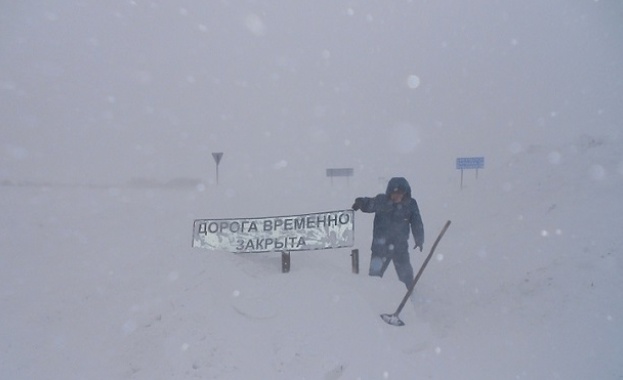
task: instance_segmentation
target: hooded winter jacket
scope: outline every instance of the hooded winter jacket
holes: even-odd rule
[[[408,246],[409,232],[412,233],[416,246],[423,247],[424,239],[424,233],[422,220],[416,200],[411,196],[411,188],[407,180],[402,177],[394,177],[388,183],[385,194],[379,194],[374,197],[362,197],[356,199],[355,204],[362,212],[375,213],[373,228],[372,254],[379,256],[392,256],[398,254],[408,254]],[[394,203],[390,198],[390,194],[397,190],[404,192],[402,202]]]

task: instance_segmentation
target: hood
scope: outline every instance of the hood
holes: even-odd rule
[[[405,192],[406,197],[411,198],[411,188],[407,180],[403,177],[395,177],[390,179],[387,186],[386,193],[388,196],[392,192],[397,189],[401,190]]]

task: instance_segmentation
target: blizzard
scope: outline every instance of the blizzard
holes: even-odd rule
[[[85,1],[3,2],[0,14],[0,378],[13,380],[118,379],[320,380],[489,379],[623,379],[623,201],[623,74],[621,2],[568,0],[506,2],[424,1],[192,1]],[[416,273],[447,220],[452,222],[399,316],[406,326],[390,326],[379,316],[394,312],[407,292],[391,265],[383,278],[368,276],[373,215],[355,212],[352,247],[290,252],[289,272],[283,274],[281,251],[242,253],[193,247],[193,227],[196,220],[261,220],[349,210],[355,198],[383,193],[390,177],[405,176],[419,205],[425,228],[424,251],[411,249],[411,260]],[[457,170],[457,158],[482,157],[480,169]],[[352,273],[352,250],[359,250],[359,273]]]
[[[231,379],[393,379],[506,378],[615,379],[623,375],[623,306],[620,293],[623,282],[619,228],[623,210],[619,198],[623,179],[620,164],[604,168],[610,175],[594,177],[594,165],[620,153],[620,142],[607,141],[583,150],[577,143],[566,148],[572,151],[558,164],[548,164],[548,153],[559,146],[514,154],[507,163],[489,167],[460,190],[457,173],[450,171],[445,184],[424,183],[414,186],[422,208],[429,243],[424,251],[411,253],[416,270],[446,218],[453,221],[401,315],[405,327],[388,326],[378,315],[393,312],[406,292],[390,266],[383,279],[366,276],[372,216],[356,213],[356,248],[360,250],[361,274],[352,273],[350,249],[292,252],[290,273],[281,273],[281,253],[233,253],[191,248],[192,220],[206,216],[233,217],[249,212],[227,194],[227,187],[188,188],[60,188],[52,186],[2,186],[2,357],[0,368],[4,378],[21,379],[49,378],[134,379],[180,378]],[[297,212],[349,205],[356,192],[355,186],[336,188],[325,182],[326,197],[317,205],[297,202],[298,195],[279,200]],[[518,180],[507,171],[511,163],[515,172],[531,173]]]

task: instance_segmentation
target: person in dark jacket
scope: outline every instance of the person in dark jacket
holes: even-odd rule
[[[412,197],[411,188],[407,180],[402,177],[393,177],[388,183],[386,191],[373,197],[357,197],[351,209],[369,213],[375,213],[373,225],[373,239],[371,247],[371,257],[369,275],[382,277],[390,261],[393,260],[395,269],[399,279],[408,287],[413,283],[413,270],[410,260],[408,246],[409,232],[414,236],[415,248],[422,250],[424,242],[424,232],[422,220],[416,200]]]

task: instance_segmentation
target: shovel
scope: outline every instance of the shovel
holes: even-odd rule
[[[407,302],[424,270],[431,258],[439,242],[445,233],[452,221],[448,220],[439,234],[432,247],[427,257],[420,268],[417,274],[402,301],[395,312],[392,314],[380,314],[381,318],[387,323],[394,326],[403,326],[406,324],[399,318],[399,314]]]

